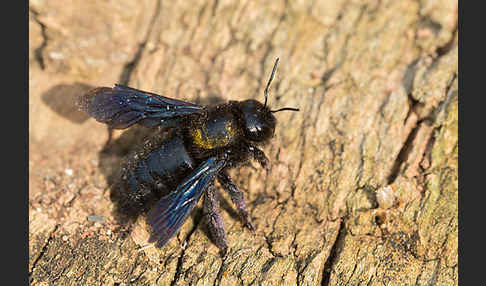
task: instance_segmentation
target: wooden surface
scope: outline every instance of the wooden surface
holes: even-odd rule
[[[32,285],[457,285],[458,191],[458,52],[457,1],[175,1],[53,1],[31,0],[29,6],[29,270]],[[302,111],[277,113],[278,122],[275,139],[264,149],[271,162],[271,171],[267,174],[255,164],[230,173],[244,192],[257,231],[254,235],[242,226],[227,194],[223,194],[222,212],[228,235],[229,255],[224,261],[208,237],[198,208],[171,242],[162,249],[147,246],[148,231],[142,218],[130,229],[118,222],[113,214],[109,182],[122,158],[147,132],[141,129],[115,133],[116,153],[101,152],[108,135],[105,127],[76,110],[73,99],[93,87],[121,83],[167,96],[201,103],[252,98],[263,100],[263,90],[276,57],[281,59],[268,103],[274,108],[297,107]]]

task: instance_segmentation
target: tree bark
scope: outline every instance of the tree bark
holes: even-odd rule
[[[29,277],[31,285],[449,285],[458,285],[458,20],[457,1],[207,1],[69,1],[31,1],[29,5],[29,137]],[[149,134],[146,129],[138,128],[114,132],[112,150],[103,149],[109,134],[105,127],[78,111],[73,100],[91,88],[119,83],[171,97],[203,104],[230,100],[263,99],[263,91],[276,57],[281,59],[270,91],[269,104],[272,108],[297,107],[301,112],[277,112],[278,125],[272,143],[263,148],[272,165],[268,174],[255,164],[230,172],[236,184],[242,189],[256,230],[254,234],[244,227],[229,197],[220,189],[222,213],[228,237],[228,256],[221,258],[202,221],[200,204],[175,237],[163,249],[148,245],[148,229],[142,216],[130,226],[122,224],[114,214],[111,183],[123,158]]]

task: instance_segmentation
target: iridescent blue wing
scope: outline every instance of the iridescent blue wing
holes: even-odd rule
[[[156,242],[157,246],[162,247],[174,236],[185,221],[199,200],[204,191],[214,182],[214,177],[217,173],[225,165],[225,160],[221,160],[211,157],[196,169],[177,187],[175,191],[160,199],[158,203],[151,209],[147,216],[147,222],[152,228],[151,242]]]
[[[79,99],[78,104],[82,110],[98,121],[106,124],[112,128],[117,129],[125,129],[136,123],[149,127],[153,127],[161,125],[166,126],[172,126],[184,115],[202,113],[203,107],[199,105],[183,101],[165,97],[155,94],[116,84],[114,88],[101,87],[90,91]]]

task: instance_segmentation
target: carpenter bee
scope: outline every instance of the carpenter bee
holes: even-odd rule
[[[81,109],[90,116],[114,129],[124,129],[136,124],[151,128],[160,128],[173,131],[157,144],[150,144],[141,152],[137,152],[128,159],[121,169],[119,188],[124,197],[123,209],[127,211],[140,210],[146,214],[147,223],[152,229],[150,241],[155,242],[158,247],[162,247],[176,234],[199,200],[204,194],[203,217],[208,225],[209,233],[223,255],[227,253],[227,241],[222,218],[219,212],[219,204],[214,183],[216,179],[230,196],[245,226],[255,231],[242,192],[233,182],[227,171],[250,159],[257,161],[262,167],[268,170],[268,160],[264,152],[257,147],[267,143],[274,134],[277,121],[273,114],[282,110],[299,111],[288,107],[272,111],[267,105],[268,90],[274,76],[278,62],[277,57],[269,80],[264,91],[265,100],[263,104],[257,100],[233,101],[221,104],[205,106],[174,99],[116,84],[113,88],[102,87],[94,89],[81,97],[78,103]]]

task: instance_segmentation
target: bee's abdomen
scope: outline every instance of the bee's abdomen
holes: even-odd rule
[[[153,203],[176,188],[178,182],[182,180],[194,167],[194,162],[185,148],[183,140],[176,136],[163,141],[160,147],[151,151],[143,158],[138,158],[139,155],[135,154],[133,158],[122,171],[121,178],[122,183],[121,190],[125,202],[124,207],[128,212],[139,211],[147,211]]]

